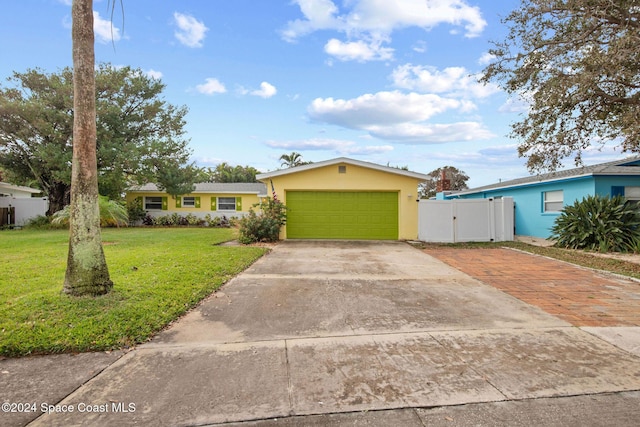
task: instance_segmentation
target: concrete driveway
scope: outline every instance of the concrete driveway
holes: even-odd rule
[[[617,392],[626,406],[640,401],[640,358],[471,277],[402,242],[285,241],[153,340],[126,354],[60,402],[76,411],[41,415],[32,425],[203,425],[287,417],[287,425],[355,424],[362,425],[420,425],[437,421],[448,424],[449,417],[422,408],[467,404],[505,405],[520,402],[543,402],[549,398],[584,395],[583,407],[598,407],[590,395]],[[600,406],[612,408],[604,396]],[[87,406],[96,405],[94,411],[86,411]]]

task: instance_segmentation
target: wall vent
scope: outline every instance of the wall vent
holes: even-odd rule
[[[338,167],[338,172],[343,174],[346,173],[346,167],[345,165],[341,165],[339,166]]]

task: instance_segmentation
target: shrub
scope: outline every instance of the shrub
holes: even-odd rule
[[[29,219],[25,224],[25,228],[34,229],[48,229],[53,228],[51,224],[50,218],[44,215],[39,215]]]
[[[209,213],[205,217],[202,225],[206,224],[208,227],[225,228],[235,227],[238,223],[238,218],[233,216],[229,218],[223,215],[219,217],[215,216],[212,217]]]
[[[154,224],[154,218],[148,213],[147,212],[142,220],[142,224],[148,226],[153,226]]]
[[[138,197],[131,201],[126,204],[127,211],[130,224],[131,226],[139,221],[144,222],[145,217],[147,214],[143,207],[142,197]]]
[[[556,219],[553,227],[551,238],[556,239],[556,246],[578,249],[584,249],[605,252],[609,251],[624,252],[633,251],[640,247],[640,211],[637,205],[628,202],[621,196],[616,196],[612,198],[600,196],[588,196],[570,206],[566,206]]]
[[[188,226],[200,226],[204,225],[204,220],[191,213],[188,213],[184,218]]]
[[[258,206],[262,209],[259,215],[252,208],[247,215],[239,220],[239,242],[243,244],[248,244],[256,242],[273,242],[278,240],[281,227],[286,223],[286,208],[283,204],[276,200],[268,199],[267,201],[253,206]]]
[[[99,196],[100,223],[101,227],[116,227],[128,225],[129,219],[128,220],[127,208],[122,204],[114,200],[110,200],[105,196]],[[68,225],[70,214],[70,205],[67,205],[61,210],[52,214],[51,224],[55,225],[55,226]]]
[[[210,227],[220,227],[222,219],[219,217],[211,216],[210,214],[206,214],[205,217],[205,221],[209,228]]]

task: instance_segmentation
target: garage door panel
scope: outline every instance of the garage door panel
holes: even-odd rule
[[[398,238],[398,192],[342,192],[292,191],[287,193],[287,238],[370,239],[390,239],[394,240]]]

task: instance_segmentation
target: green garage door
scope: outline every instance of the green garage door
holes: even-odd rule
[[[365,239],[396,240],[398,236],[398,192],[330,192],[308,191],[288,191],[286,196],[287,214],[287,238]]]

